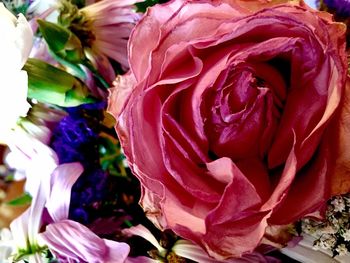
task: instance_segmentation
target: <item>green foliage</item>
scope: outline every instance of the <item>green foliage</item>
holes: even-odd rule
[[[81,63],[85,58],[82,45],[78,37],[72,32],[68,29],[64,27],[57,24],[42,20],[38,19],[39,29],[49,48],[54,54],[63,59],[72,63]]]
[[[1,2],[3,2],[7,9],[11,11],[14,15],[19,15],[17,14],[21,13],[24,15],[25,15],[28,9],[30,2],[29,0],[21,0],[17,1],[9,0],[2,0],[4,1],[0,1]]]
[[[41,102],[48,103],[64,107],[76,106],[85,103],[92,103],[94,100],[89,94],[87,87],[80,81],[68,73],[62,70],[40,60],[34,59],[28,59],[28,60],[24,67],[28,74],[28,97],[36,99]]]
[[[118,176],[123,176],[123,177],[127,176],[127,173],[124,166],[123,162],[125,158],[125,157],[121,151],[121,147],[119,141],[114,138],[113,137],[103,133],[100,136],[99,150],[100,156],[100,163],[103,170],[108,171],[111,175]]]
[[[6,204],[12,206],[18,206],[29,205],[31,202],[32,198],[30,194],[29,193],[25,193],[20,196],[12,200],[7,202]]]
[[[146,0],[143,2],[138,3],[134,4],[137,6],[137,12],[141,12],[144,13],[147,9],[149,7],[159,3],[163,3],[167,1],[161,0]]]

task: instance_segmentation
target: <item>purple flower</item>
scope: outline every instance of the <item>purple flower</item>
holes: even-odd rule
[[[344,17],[349,17],[350,15],[350,1],[348,0],[323,0],[324,4],[330,9],[335,11],[337,15]]]
[[[100,169],[93,169],[89,170],[86,170],[73,186],[72,191],[71,203],[69,213],[69,218],[82,223],[87,224],[93,221],[97,215],[97,213],[90,213],[89,214],[90,210],[94,210],[94,204],[97,204],[103,201],[107,193],[106,194],[108,176],[107,173]]]
[[[94,53],[104,55],[118,62],[126,68],[128,68],[127,51],[127,42],[130,34],[136,22],[140,19],[140,14],[136,13],[134,4],[141,1],[139,0],[129,0],[121,1],[105,0],[86,6],[79,11],[84,14],[86,18],[87,24],[91,26],[90,30],[93,35],[91,42],[91,49]]]
[[[102,111],[105,106],[104,102],[101,103],[87,104],[67,109],[69,115],[63,119],[60,122],[54,131],[52,138],[51,145],[59,157],[60,163],[77,162],[82,163],[85,169],[98,165],[99,155],[98,150],[96,146],[98,143],[99,122],[102,117]]]
[[[12,222],[11,229],[14,239],[18,246],[17,256],[21,256],[25,251],[36,257],[32,262],[42,262],[40,252],[46,245],[54,255],[62,262],[85,262],[108,263],[121,263],[125,261],[129,252],[129,246],[126,244],[100,238],[89,229],[77,222],[67,219],[70,202],[71,188],[83,171],[83,167],[77,163],[59,165],[52,174],[46,174],[50,181],[50,187],[47,187],[45,183],[41,178],[37,181],[35,194],[33,192],[33,200],[31,205],[26,212]],[[47,212],[45,215],[46,219],[41,219],[46,206]],[[40,233],[40,229],[45,229],[45,231]],[[45,228],[44,222],[49,223]]]

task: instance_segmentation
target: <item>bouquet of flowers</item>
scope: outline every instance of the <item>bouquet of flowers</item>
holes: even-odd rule
[[[350,89],[348,60],[350,7],[349,1],[252,0],[19,0],[0,2],[0,67],[2,95],[0,99],[0,137],[2,162],[0,169],[0,262],[77,262],[100,263],[194,262],[205,263],[228,262],[350,262]]]

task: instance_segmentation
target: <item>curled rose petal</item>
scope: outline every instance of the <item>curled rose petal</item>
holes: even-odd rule
[[[109,110],[116,118],[116,129],[131,169],[141,182],[142,194],[140,202],[148,217],[160,229],[170,228],[177,234],[201,246],[211,256],[219,260],[246,255],[259,245],[268,226],[289,224],[320,209],[332,192],[348,185],[348,181],[339,169],[347,163],[345,148],[347,140],[347,100],[344,94],[347,69],[345,46],[345,25],[333,22],[329,14],[310,9],[303,1],[242,1],[237,0],[203,1],[191,1],[175,0],[149,9],[134,30],[129,41],[130,72],[117,81],[109,96]],[[334,144],[334,136],[340,139]]]

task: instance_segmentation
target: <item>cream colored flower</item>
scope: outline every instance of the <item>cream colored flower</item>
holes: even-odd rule
[[[344,200],[340,197],[335,197],[334,200],[331,201],[331,203],[334,207],[334,211],[337,212],[343,212],[341,211],[345,210],[345,205]]]
[[[350,229],[348,229],[342,234],[342,238],[343,237],[345,241],[350,241]]]
[[[9,131],[15,126],[17,121],[20,116],[25,116],[30,106],[27,102],[28,79],[27,74],[22,68],[29,55],[32,45],[33,34],[30,26],[24,16],[20,14],[17,18],[0,3],[0,33],[1,37],[0,46],[0,87],[1,91],[0,102],[0,143],[6,143]]]
[[[338,252],[340,256],[346,255],[348,252],[347,248],[346,248],[345,244],[341,244],[337,246],[336,251]]]

